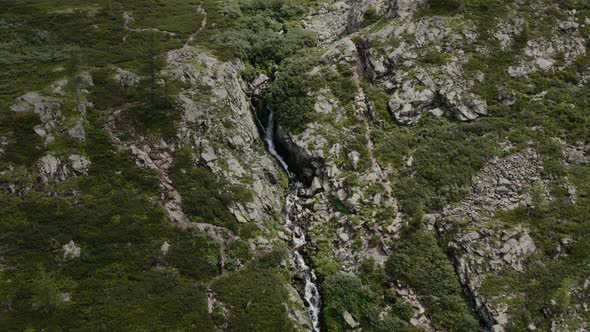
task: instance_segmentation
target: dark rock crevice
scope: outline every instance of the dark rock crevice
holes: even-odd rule
[[[282,156],[289,167],[289,170],[307,187],[309,187],[316,176],[320,176],[325,160],[320,157],[313,157],[303,148],[296,144],[293,139],[291,133],[279,125],[275,125],[275,143],[278,153]]]
[[[310,187],[314,178],[321,175],[325,160],[320,157],[313,157],[302,147],[298,145],[293,138],[292,134],[275,120],[273,138],[276,150],[281,157],[287,164],[289,172],[307,187]],[[271,111],[259,100],[253,100],[253,116],[257,119],[256,123],[261,137],[264,137],[268,120]]]

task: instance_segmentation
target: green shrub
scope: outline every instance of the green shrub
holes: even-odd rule
[[[373,7],[371,5],[365,12],[363,16],[363,19],[361,23],[361,27],[366,27],[375,23],[379,21],[382,17],[382,16],[378,14],[377,10]]]
[[[495,144],[492,135],[483,136],[489,129],[477,124],[451,122],[447,119],[424,116],[415,127],[405,128],[396,125],[387,131],[376,131],[377,157],[385,164],[389,163],[400,171],[393,179],[397,189],[397,195],[404,210],[411,215],[415,212],[421,202],[425,204],[426,209],[441,208],[450,203],[458,201],[468,193],[472,177],[484,164],[488,156],[495,152]],[[412,167],[405,166],[404,157],[413,156]]]
[[[9,144],[6,148],[3,159],[18,164],[22,164],[30,166],[45,154],[46,149],[44,145],[44,140],[34,132],[33,128],[40,123],[39,117],[30,111],[25,113],[15,113],[8,115],[9,119],[0,122],[0,126],[4,127],[1,131],[12,131],[13,135]]]
[[[265,104],[272,110],[276,112],[277,120],[282,126],[294,133],[298,133],[304,130],[306,124],[310,122],[315,118],[314,109],[315,100],[309,93],[321,84],[319,77],[310,75],[310,70],[320,62],[316,54],[300,53],[299,55],[285,61],[280,71],[276,74],[276,78],[269,86],[268,91],[265,96]]]
[[[417,14],[418,17],[439,15],[440,16],[448,16],[457,14],[461,12],[463,8],[463,4],[464,0],[428,0],[422,7]]]
[[[193,165],[193,159],[192,154],[189,150],[185,149],[178,152],[175,158],[175,164],[171,172],[173,182],[183,197],[183,209],[194,221],[210,223],[236,230],[238,226],[237,221],[227,207],[234,202],[247,202],[252,200],[252,193],[241,185],[233,185],[217,177],[206,167]]]
[[[470,311],[463,296],[461,288],[453,267],[445,254],[439,246],[434,235],[424,228],[415,229],[408,227],[403,230],[399,240],[394,245],[394,251],[389,257],[386,264],[386,271],[391,277],[411,286],[418,294],[421,301],[427,308],[434,327],[438,329],[462,331],[470,331],[477,330],[479,324]]]
[[[418,331],[409,324],[409,319],[413,316],[414,310],[411,306],[403,303],[398,299],[387,299],[383,294],[384,290],[388,287],[385,275],[382,269],[372,261],[365,261],[359,271],[360,278],[354,275],[339,273],[329,276],[322,284],[323,308],[322,317],[326,329],[330,331],[343,331],[348,329],[342,315],[346,310],[363,326],[363,330],[372,331]],[[396,301],[392,308],[383,319],[379,318],[380,308],[385,305],[383,299]]]
[[[181,232],[176,238],[176,242],[171,242],[169,250],[165,257],[165,261],[172,267],[185,274],[197,280],[208,280],[214,277],[218,274],[218,270],[217,265],[220,260],[218,248],[217,244],[203,234],[197,235],[191,232]]]
[[[293,331],[294,327],[287,315],[285,304],[289,295],[284,285],[285,281],[281,278],[278,267],[281,261],[287,257],[285,249],[278,249],[252,263],[242,270],[227,275],[215,281],[212,288],[230,311],[228,331]]]

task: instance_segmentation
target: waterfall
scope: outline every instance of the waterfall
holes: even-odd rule
[[[263,128],[266,145],[269,152],[273,157],[277,159],[289,177],[289,188],[285,198],[286,200],[284,211],[284,216],[285,224],[292,232],[292,237],[291,258],[296,269],[301,272],[305,279],[305,283],[303,291],[304,299],[308,307],[309,314],[313,325],[312,327],[314,332],[320,332],[319,316],[321,305],[321,296],[315,283],[316,277],[314,270],[308,265],[301,251],[307,242],[306,237],[305,230],[293,222],[291,218],[293,208],[297,199],[297,194],[303,184],[299,181],[289,172],[287,164],[277,151],[274,142],[274,116],[273,112],[269,110],[267,125]]]
[[[269,153],[278,160],[283,168],[287,173],[290,179],[292,178],[292,174],[288,171],[288,166],[281,156],[280,156],[276,150],[274,142],[274,115],[272,111],[269,111],[267,126],[265,127],[264,138],[266,142]]]

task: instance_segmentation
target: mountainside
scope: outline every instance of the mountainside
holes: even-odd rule
[[[138,331],[165,330],[228,331],[583,331],[590,329],[590,59],[590,3],[583,0],[95,0],[0,0],[0,267],[0,326],[6,331]]]

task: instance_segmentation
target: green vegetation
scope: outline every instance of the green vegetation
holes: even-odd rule
[[[315,98],[310,96],[311,92],[322,85],[318,76],[310,74],[311,69],[320,63],[316,54],[311,54],[305,54],[286,60],[281,70],[276,75],[276,79],[271,84],[265,97],[266,103],[271,110],[276,111],[278,121],[281,125],[285,125],[291,132],[297,133],[302,131],[307,123],[313,120],[317,116],[314,111]]]
[[[328,64],[315,47],[317,37],[301,28],[301,18],[323,1],[303,0],[167,0],[97,0],[0,0],[0,140],[4,137],[0,165],[0,323],[5,330],[213,330],[226,324],[231,331],[295,331],[288,313],[288,251],[282,246],[267,254],[252,253],[247,241],[263,233],[258,223],[239,224],[227,207],[252,200],[249,188],[218,178],[187,149],[178,150],[170,176],[183,198],[183,210],[192,220],[225,227],[240,236],[225,245],[227,275],[219,277],[220,245],[208,236],[171,227],[160,204],[159,175],[135,165],[133,155],[116,149],[103,127],[116,110],[117,136],[124,141],[142,136],[148,140],[177,138],[175,123],[180,116],[174,99],[180,88],[160,75],[167,52],[191,42],[225,60],[239,59],[246,65],[242,73],[246,81],[264,73],[272,78],[261,102],[276,112],[278,122],[293,133],[301,133],[309,122],[318,121],[331,131],[324,136],[330,144],[340,143],[345,155],[355,150],[361,155],[356,171],[347,159],[337,160],[347,187],[365,187],[358,175],[370,165],[366,123],[351,111],[357,87],[350,66]],[[514,292],[508,302],[513,323],[508,329],[521,332],[532,322],[541,330],[548,330],[553,319],[573,316],[590,294],[582,287],[589,273],[590,170],[588,166],[564,166],[560,138],[569,144],[580,141],[587,145],[590,135],[590,87],[580,73],[588,73],[590,57],[584,55],[562,71],[535,73],[520,79],[512,79],[506,70],[518,62],[529,40],[549,34],[558,21],[569,17],[565,10],[577,9],[578,22],[587,19],[590,8],[586,0],[548,1],[545,9],[533,14],[531,0],[516,6],[512,0],[429,0],[417,16],[452,16],[450,24],[467,19],[477,26],[478,42],[465,48],[469,61],[464,67],[469,75],[483,73],[486,79],[477,82],[473,91],[487,101],[491,116],[467,123],[426,115],[413,127],[398,127],[387,110],[389,96],[380,88],[364,84],[372,117],[371,132],[379,163],[390,175],[402,212],[413,220],[393,243],[392,253],[383,269],[369,259],[355,275],[340,273],[340,264],[332,258],[338,219],[329,220],[311,231],[318,250],[311,258],[321,282],[324,304],[323,317],[326,330],[342,331],[346,326],[342,315],[346,311],[362,324],[363,331],[415,331],[409,322],[414,310],[391,292],[392,278],[415,289],[436,329],[454,331],[474,331],[478,326],[445,253],[446,243],[420,225],[422,210],[433,211],[460,201],[470,189],[472,178],[497,151],[497,142],[508,140],[521,149],[531,144],[541,153],[552,199],[550,204],[537,195],[534,208],[525,207],[499,213],[493,221],[508,228],[519,224],[529,228],[539,252],[526,263],[524,272],[503,272],[485,283],[481,293],[490,298]],[[51,84],[67,79],[61,99],[64,122],[69,125],[84,99],[92,103],[83,122],[87,138],[81,142],[61,135],[47,145],[32,129],[41,123],[37,115],[9,111],[16,98],[31,90],[55,97]],[[36,162],[47,152],[62,156],[76,152],[92,160],[88,175],[46,185],[37,180]],[[358,225],[389,221],[395,208],[353,211],[333,196],[328,202]],[[526,25],[509,50],[502,50],[492,33],[497,23],[517,16],[525,18]],[[313,109],[319,91],[338,102],[338,114],[322,115]],[[419,66],[442,66],[451,59],[446,53],[429,50],[416,59]],[[376,32],[386,22],[371,8],[363,17],[362,26]],[[82,249],[80,258],[64,257],[62,247],[71,240]],[[212,290],[228,312],[217,306],[209,314],[206,294]],[[114,77],[122,68],[137,79],[125,84]],[[570,202],[565,184],[576,186],[578,199],[575,205]],[[400,40],[371,42],[375,48],[400,44]],[[515,104],[507,107],[498,96],[514,95]],[[554,55],[558,66],[566,66],[566,52]],[[353,248],[359,248],[363,239],[351,233]],[[82,82],[81,73],[91,74],[93,84]],[[28,188],[13,196],[14,184]],[[369,238],[371,246],[380,246],[380,238]],[[166,253],[160,248],[165,241],[171,246]],[[366,192],[384,191],[377,185]],[[590,320],[587,313],[581,313],[581,320]],[[578,28],[587,35],[588,26]]]
[[[5,328],[12,330],[43,329],[143,330],[157,328],[171,328],[186,329],[194,325],[206,327],[212,324],[207,314],[205,290],[201,285],[217,275],[218,248],[213,240],[169,226],[163,211],[156,202],[157,178],[148,172],[135,166],[130,156],[115,152],[108,137],[99,130],[89,130],[85,149],[92,163],[89,176],[68,180],[58,186],[67,193],[69,188],[76,188],[76,195],[50,196],[34,192],[20,196],[1,194],[0,228],[4,269],[0,275],[0,298],[3,308],[12,308],[0,311],[0,320]],[[71,240],[82,249],[80,258],[70,259],[62,258],[62,246]],[[159,247],[167,240],[171,245],[169,256],[162,255]]]
[[[458,331],[473,331],[478,329],[478,323],[466,302],[453,267],[445,254],[438,245],[435,235],[419,224],[418,218],[411,227],[407,227],[403,230],[399,240],[394,245],[394,252],[390,256],[386,265],[386,270],[389,275],[403,283],[409,285],[418,292],[421,301],[427,308],[435,329]],[[419,213],[416,218],[420,217]]]
[[[417,210],[421,203],[429,210],[443,207],[450,203],[458,201],[468,192],[472,177],[483,165],[487,157],[495,151],[494,137],[485,133],[493,133],[496,129],[484,121],[472,124],[452,122],[446,119],[426,116],[416,126],[403,128],[393,124],[389,130],[375,131],[379,159],[385,164],[390,164],[398,170],[397,176],[391,177],[395,184],[401,206],[407,213],[412,214]],[[412,167],[405,167],[404,158],[413,157]]]
[[[275,21],[276,17],[271,13],[258,13],[255,15],[241,18],[232,29],[221,33],[213,37],[216,47],[218,53],[223,52],[221,57],[239,57],[248,63],[257,70],[271,75],[285,59],[295,54],[299,49],[311,47],[315,45],[315,38],[313,34],[305,31],[300,27],[295,24],[285,25]]]
[[[354,100],[357,90],[356,84],[352,78],[353,74],[352,69],[348,65],[338,64],[335,70],[331,68],[326,68],[322,74],[322,76],[330,90],[343,106],[349,106]]]
[[[582,287],[590,271],[590,244],[585,240],[590,234],[590,198],[590,168],[586,166],[572,166],[566,169],[568,179],[577,187],[579,198],[575,205],[570,203],[566,192],[562,189],[560,180],[553,182],[553,193],[557,197],[551,202],[537,201],[536,208],[526,213],[520,213],[516,210],[507,213],[500,218],[501,221],[524,225],[532,229],[532,236],[539,251],[530,261],[524,273],[508,272],[497,278],[490,278],[483,288],[484,295],[495,296],[509,289],[519,289],[523,293],[509,301],[510,309],[514,314],[513,324],[508,329],[514,331],[522,330],[532,322],[540,329],[550,329],[552,320],[562,316],[569,317],[574,314],[573,308],[589,295]],[[557,246],[564,238],[568,238],[570,243],[563,246],[561,254],[557,250]],[[590,319],[587,313],[581,316],[582,321]]]
[[[482,294],[488,298],[502,297],[497,301],[508,301],[514,322],[507,328],[512,331],[525,330],[532,321],[541,330],[550,329],[551,321],[563,316],[573,326],[589,319],[586,314],[575,320],[574,306],[581,304],[588,294],[580,289],[587,276],[590,251],[584,239],[588,231],[587,166],[564,167],[562,146],[556,137],[570,144],[577,142],[588,143],[590,119],[588,112],[590,91],[581,76],[588,71],[589,56],[581,56],[571,65],[560,71],[535,73],[517,80],[508,76],[508,67],[517,64],[529,39],[546,36],[548,30],[569,17],[557,7],[580,10],[582,19],[589,8],[580,2],[556,3],[555,7],[548,6],[545,18],[532,15],[529,2],[518,8],[518,13],[527,20],[524,30],[515,37],[509,50],[501,51],[498,42],[490,33],[494,21],[509,19],[513,1],[473,1],[465,0],[462,13],[477,24],[480,35],[478,46],[485,45],[491,52],[486,55],[467,47],[471,60],[464,68],[471,73],[483,72],[486,80],[476,84],[474,92],[486,99],[492,116],[469,123],[458,123],[426,116],[413,128],[400,128],[392,122],[387,110],[387,96],[375,87],[363,86],[374,106],[378,155],[381,162],[391,165],[396,171],[393,175],[402,209],[411,216],[419,216],[422,208],[429,211],[460,201],[469,188],[472,178],[489,157],[499,153],[495,147],[498,141],[507,139],[516,145],[513,151],[532,145],[544,158],[544,177],[551,180],[552,203],[536,200],[536,209],[523,207],[499,213],[493,221],[507,228],[520,225],[530,228],[539,253],[530,259],[525,272],[502,272],[499,277],[489,277]],[[417,290],[431,317],[441,328],[470,330],[473,319],[468,311],[448,260],[436,238],[426,230],[408,228],[401,235],[387,264],[387,271],[392,277],[407,283]],[[564,187],[566,183],[574,184],[582,198],[573,206]],[[436,11],[423,9],[421,15],[452,15],[454,11],[440,8]],[[566,252],[557,258],[557,247],[565,237],[573,242],[561,250]],[[516,103],[508,107],[498,96],[515,95]],[[428,57],[419,61],[439,65],[443,63],[441,56]],[[558,53],[555,57],[560,66],[566,65]],[[502,298],[507,294],[517,294],[511,299]],[[412,166],[405,165],[411,155]],[[446,299],[450,303],[439,303],[440,299]]]
[[[338,273],[331,276],[324,281],[322,285],[324,306],[323,317],[326,328],[330,331],[343,331],[347,329],[342,315],[345,311],[349,313],[363,326],[363,330],[372,331],[420,331],[411,325],[409,321],[413,314],[413,309],[409,307],[401,300],[397,300],[388,292],[387,279],[382,268],[376,265],[372,260],[364,262],[361,268],[360,276]],[[380,308],[385,302],[393,304],[385,316],[379,317]]]
[[[237,221],[227,208],[231,204],[235,202],[246,202],[252,200],[252,193],[245,187],[228,183],[214,176],[208,168],[194,165],[192,155],[190,151],[185,149],[180,151],[175,157],[175,165],[172,171],[172,179],[176,187],[183,197],[183,208],[186,214],[191,217],[194,221],[209,223],[236,230],[238,225]]]
[[[382,19],[382,16],[378,14],[376,9],[373,7],[369,7],[363,16],[363,20],[361,24],[361,28],[363,28],[373,24],[377,22]]]
[[[418,17],[427,16],[432,16],[436,15],[441,16],[448,16],[457,14],[462,12],[463,6],[464,1],[470,1],[468,0],[427,0],[422,6],[417,14]]]
[[[45,149],[43,139],[31,129],[40,123],[38,116],[33,113],[14,113],[4,121],[0,122],[0,131],[5,132],[12,130],[13,134],[13,141],[7,146],[4,157],[7,161],[19,164],[23,164],[30,166],[44,155]]]
[[[284,304],[288,302],[288,292],[284,285],[287,281],[283,273],[287,271],[280,268],[281,261],[288,259],[288,251],[286,247],[278,246],[270,253],[252,262],[245,268],[215,281],[213,288],[215,292],[231,311],[228,327],[228,331],[293,331],[294,327],[287,315],[287,310]]]

